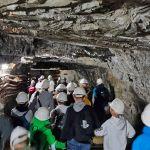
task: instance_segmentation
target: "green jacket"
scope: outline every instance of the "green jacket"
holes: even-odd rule
[[[50,146],[55,146],[56,150],[57,148],[60,149],[66,149],[65,143],[64,143],[57,141],[52,133],[50,125],[51,125],[49,120],[43,121],[41,121],[34,117],[31,123],[30,132],[30,140],[31,146],[37,146],[35,147],[39,150],[48,150]]]

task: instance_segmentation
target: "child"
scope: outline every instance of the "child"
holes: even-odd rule
[[[44,107],[41,107],[35,112],[34,117],[31,124],[30,131],[30,140],[31,146],[35,148],[37,150],[49,150],[50,146],[52,150],[55,150],[56,148],[61,149],[65,149],[65,144],[57,141],[56,140],[52,133],[50,125],[51,125],[50,121],[49,120],[50,114],[48,109]]]
[[[57,140],[58,139],[59,141],[60,137],[62,128],[64,124],[64,120],[65,116],[68,106],[65,105],[65,104],[67,101],[67,94],[63,92],[62,92],[58,94],[57,94],[56,98],[58,105],[53,111],[52,109],[50,116],[51,116],[51,120],[54,122],[53,125],[53,132]]]
[[[18,150],[22,149],[23,150],[27,149],[27,148],[29,145],[28,132],[25,128],[18,126],[12,131],[10,139],[10,146],[11,150]]]
[[[148,104],[144,110],[141,116],[142,121],[145,125],[145,127],[144,127],[142,135],[138,136],[134,142],[133,145],[132,150],[150,150],[150,104]]]
[[[96,130],[95,131],[95,135],[98,136],[104,136],[104,150],[125,150],[126,148],[127,142],[127,138],[131,138],[135,135],[135,131],[134,129],[129,122],[125,119],[123,115],[124,113],[124,104],[120,99],[116,98],[109,104],[110,108],[110,110],[112,117],[102,124],[101,128]]]

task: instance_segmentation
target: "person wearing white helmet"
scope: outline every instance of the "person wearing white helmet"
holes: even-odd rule
[[[142,134],[137,137],[133,143],[132,148],[132,150],[150,150],[150,104],[148,104],[145,108],[141,115],[141,119],[144,125],[145,125],[143,129]]]
[[[90,150],[91,144],[90,146],[90,141],[93,135],[94,130],[96,127],[96,123],[93,115],[92,108],[84,103],[83,100],[83,99],[86,94],[85,89],[81,87],[77,87],[74,91],[73,94],[75,102],[75,103],[68,108],[66,114],[66,116],[63,129],[62,132],[61,138],[64,140],[67,140],[67,148],[72,150],[81,149]]]
[[[73,93],[75,89],[75,85],[74,82],[69,82],[67,86],[67,95],[68,99],[67,104],[68,106],[72,104],[73,103],[74,103]]]
[[[66,106],[66,102],[68,101],[67,96],[67,94],[63,92],[59,92],[61,93],[57,94],[56,98],[58,106],[57,104],[57,107],[55,109],[51,111],[50,116],[51,119],[53,123],[53,132],[56,138],[59,139],[60,139],[61,131],[64,124],[64,119],[68,106]]]
[[[93,90],[92,103],[93,101],[93,108],[97,117],[101,124],[105,122],[109,117],[110,119],[110,115],[107,113],[109,109],[108,104],[110,101],[110,94],[107,88],[104,86],[103,81],[100,77],[98,80],[97,78],[97,84],[96,86]]]
[[[60,84],[56,87],[55,91],[58,93],[61,92],[65,92],[66,94],[67,89],[65,85],[64,84]]]
[[[31,80],[31,83],[29,87],[28,88],[29,98],[30,98],[32,94],[36,91],[35,85],[35,81],[33,80]]]
[[[31,101],[30,99],[30,104],[29,108],[33,110],[34,113],[39,107],[43,107],[50,108],[50,112],[53,108],[54,110],[54,104],[53,97],[52,93],[48,91],[49,85],[49,81],[46,79],[44,79],[41,83],[41,90],[42,88],[41,92],[37,92],[34,96],[34,97]]]
[[[55,83],[52,76],[50,74],[48,77],[49,85],[49,89],[47,89],[51,92],[54,92]]]
[[[11,150],[23,150],[27,149],[27,148],[29,145],[29,139],[28,134],[29,134],[28,130],[27,130],[24,128],[20,126],[18,126],[12,131],[10,139],[10,146]]]
[[[52,133],[51,128],[51,123],[49,119],[50,119],[50,114],[49,110],[45,107],[41,107],[35,112],[34,117],[31,124],[30,131],[30,140],[31,146],[35,148],[37,150],[49,150],[47,149],[51,148],[51,150],[56,150],[56,148],[60,149],[64,149],[66,148],[64,143],[62,143],[56,140]]]
[[[4,112],[4,104],[0,103],[0,149],[2,150],[7,149],[8,145],[8,142],[10,138],[11,133],[13,129],[13,127],[12,123],[10,119]]]
[[[89,83],[88,80],[83,78],[84,79],[79,80],[79,83],[80,87],[84,88],[86,92],[86,96],[84,98],[84,103],[87,105],[91,106],[92,104],[92,91],[89,87]]]
[[[127,138],[133,138],[135,134],[135,131],[131,124],[126,120],[124,116],[123,117],[125,107],[123,102],[118,98],[115,98],[110,104],[109,102],[110,110],[112,117],[102,124],[101,128],[95,130],[95,135],[98,136],[103,136],[104,138],[104,150],[125,150],[127,145]]]
[[[12,109],[11,113],[11,117],[13,122],[13,124],[16,128],[16,126],[21,126],[27,129],[28,129],[33,116],[33,114],[32,109],[31,111],[28,107],[28,103],[29,99],[27,93],[23,92],[21,92],[17,95],[16,99],[17,105],[16,107]]]

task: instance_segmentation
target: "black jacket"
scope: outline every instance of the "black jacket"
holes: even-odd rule
[[[95,118],[92,110],[90,106],[85,106],[80,112],[76,112],[73,108],[73,106],[70,106],[67,110],[66,116],[65,117],[65,121],[61,136],[62,140],[69,140],[74,139],[79,142],[82,143],[89,143],[91,138],[92,138],[94,133],[94,129],[97,127],[96,124],[96,119],[93,118]],[[87,122],[88,127],[84,128],[83,125],[83,120]]]

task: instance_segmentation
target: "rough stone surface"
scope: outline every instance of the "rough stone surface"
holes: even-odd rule
[[[150,8],[148,0],[132,0],[80,0],[43,0],[13,1],[7,1],[9,0],[0,2],[0,29],[0,56],[2,62],[19,62],[21,56],[32,57],[34,63],[47,62],[51,61],[52,64],[70,69],[78,71],[81,75],[85,76],[94,84],[95,79],[101,76],[109,88],[115,92],[115,96],[120,98],[126,103],[126,115],[131,121],[135,123],[135,119],[138,113],[142,111],[144,104],[150,102],[150,78],[150,16]]]

